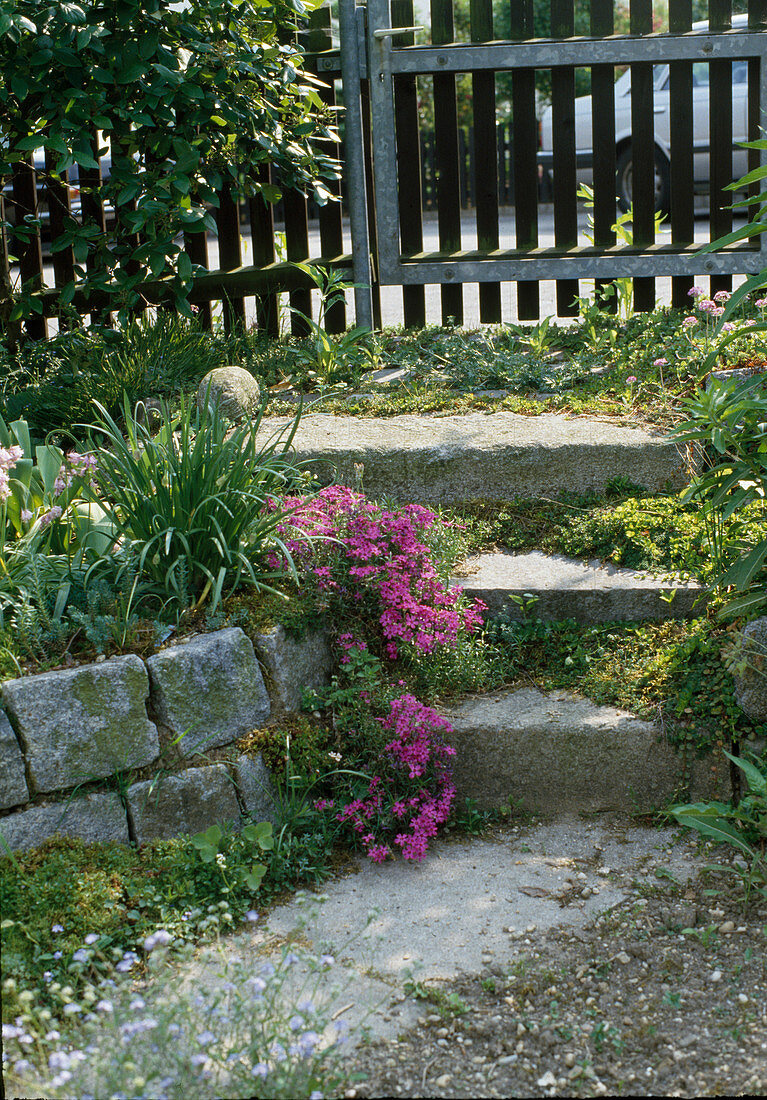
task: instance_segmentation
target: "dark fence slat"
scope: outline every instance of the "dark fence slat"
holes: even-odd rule
[[[286,259],[291,262],[305,262],[309,256],[308,221],[307,203],[304,194],[294,189],[286,189],[283,194],[286,246]],[[307,289],[297,289],[290,292],[289,299],[292,310],[299,311],[307,317],[311,317],[312,313],[311,292]],[[294,336],[302,337],[307,335],[310,330],[305,320],[294,311],[291,315],[291,331]]]
[[[193,263],[208,269],[210,268],[206,232],[193,233],[184,232],[184,249]],[[201,327],[208,331],[212,331],[212,311],[210,302],[205,302],[196,307],[198,311],[197,316]]]
[[[440,251],[449,253],[461,250],[461,215],[459,197],[458,134],[455,78],[453,74],[435,74],[433,78],[437,180],[437,204]],[[452,0],[430,0],[432,39],[434,45],[449,43],[454,40],[454,28]],[[461,285],[443,285],[441,291],[442,320],[445,325],[451,318],[459,325],[463,324],[463,293]]]
[[[12,253],[18,257],[20,278],[22,287],[31,290],[41,288],[43,281],[43,270],[41,240],[39,231],[34,233],[29,240],[24,240],[20,234],[13,234]],[[12,191],[15,208],[15,224],[21,227],[25,217],[38,218],[38,213],[36,175],[31,154],[27,162],[17,164],[13,179]],[[35,315],[26,322],[26,333],[33,339],[45,339],[47,334],[45,318]]]
[[[422,204],[423,179],[422,141],[419,136],[419,122],[416,78],[399,75],[393,81],[395,115],[395,138],[398,151],[399,219],[401,250],[406,254],[419,253],[423,248]],[[403,290],[403,317],[405,327],[423,327],[426,323],[425,286],[405,286]],[[414,10],[412,0],[392,0],[391,7],[392,25],[414,26]],[[413,45],[415,38],[414,34],[394,36],[393,46]]]
[[[553,131],[555,135],[553,158],[554,188],[554,227],[555,245],[563,247],[577,246],[577,202],[575,120],[575,69],[569,66],[563,66],[552,70],[552,103]],[[551,0],[552,38],[567,38],[574,34],[574,11],[573,0]],[[579,289],[577,280],[559,280],[556,287],[557,314],[561,316],[578,316],[577,298]]]
[[[711,240],[731,232],[733,223],[730,205],[733,200],[732,193],[724,190],[733,180],[733,159],[732,154],[733,132],[732,107],[732,63],[728,61],[711,61],[710,66],[709,92],[710,154],[710,224]],[[709,0],[709,27],[711,31],[730,30],[732,0]],[[727,275],[711,276],[710,293],[732,290],[732,277]]]
[[[476,211],[478,245],[480,249],[491,251],[499,248],[499,212],[495,88],[495,77],[492,72],[482,73],[474,72],[472,76],[473,140],[471,147],[473,155],[472,189]],[[493,37],[493,19],[492,0],[471,0],[470,9],[471,39],[475,42],[491,41]],[[480,322],[501,322],[501,285],[496,283],[482,283],[479,287]]]
[[[512,137],[514,153],[512,162],[515,202],[515,225],[516,245],[518,249],[532,249],[538,247],[538,178],[537,145],[538,141],[535,94],[535,72],[531,70],[514,70],[512,74]],[[513,40],[522,40],[534,37],[534,15],[533,0],[520,0],[510,7],[510,35]],[[538,281],[519,281],[517,285],[517,312],[521,321],[538,319],[540,312]]]
[[[339,201],[330,201],[319,207],[318,216],[320,239],[320,250],[323,256],[332,257],[343,253],[343,231],[341,201],[341,180],[327,181],[327,189]],[[313,53],[332,49],[331,18],[330,8],[324,5],[312,12],[309,18],[309,31],[305,39],[307,50]],[[325,314],[325,323],[328,333],[342,333],[346,328],[346,308],[344,300],[340,299]],[[322,85],[317,89],[322,101],[332,109],[336,106],[335,84],[332,74],[322,74]],[[340,160],[340,145],[335,142],[317,143],[329,155]]]
[[[265,267],[275,261],[275,247],[274,206],[259,195],[250,197],[248,203],[251,243],[254,266]],[[277,294],[273,292],[256,296],[256,316],[258,329],[273,337],[279,336],[279,306]],[[263,165],[259,171],[259,182],[263,185],[271,184],[271,166]]]
[[[613,227],[616,220],[616,178],[614,69],[612,65],[594,65],[591,70],[594,219],[594,244],[608,248],[615,244],[616,236]],[[614,34],[614,15],[613,0],[591,0],[590,31],[593,36],[608,36]],[[616,312],[618,303],[614,284],[607,281],[595,280],[595,291],[597,302],[601,298],[609,311]],[[614,291],[605,298],[604,293],[611,285]]]
[[[680,61],[669,64],[669,98],[671,159],[670,166],[670,205],[672,241],[676,244],[689,245],[694,239],[693,87],[691,62]],[[676,32],[689,31],[692,25],[692,0],[669,0],[669,30]],[[693,285],[693,278],[688,276],[672,277],[672,305],[680,309],[689,304],[689,291]]]
[[[103,204],[100,198],[100,189],[102,181],[102,175],[99,159],[99,167],[91,168],[78,165],[78,176],[81,192],[81,206],[83,219],[96,227],[103,241],[106,235],[106,220]],[[112,324],[111,315],[100,309],[91,312],[91,320],[95,323]],[[90,273],[97,269],[96,255],[90,251],[86,263],[86,270]],[[94,153],[99,152],[98,136],[95,132],[90,136]]]
[[[52,244],[62,235],[67,217],[71,216],[68,182],[66,172],[62,178],[54,178],[53,173],[58,157],[50,150],[46,150],[45,157],[46,183],[46,193],[49,216],[49,231]],[[60,288],[74,280],[74,262],[71,246],[64,249],[52,251],[51,258],[55,286]],[[59,326],[63,329],[70,326],[66,317],[59,314]]]
[[[633,206],[633,238],[635,244],[646,246],[654,243],[655,188],[654,157],[653,71],[650,62],[631,63],[632,194]],[[637,35],[652,33],[652,0],[630,0],[630,33]],[[634,283],[634,310],[639,311],[651,311],[655,304],[655,280],[650,278],[635,278]]]
[[[229,184],[225,184],[219,195],[220,204],[216,214],[216,221],[218,233],[219,267],[224,271],[236,269],[242,265],[241,243],[239,225],[239,208]],[[223,316],[225,333],[229,334],[245,327],[245,310],[244,299],[240,296],[233,295],[223,298]]]

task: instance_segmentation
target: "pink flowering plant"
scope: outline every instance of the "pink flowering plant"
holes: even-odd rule
[[[368,500],[364,494],[342,486],[331,486],[310,499],[286,498],[282,506],[291,513],[278,530],[297,567],[303,570],[304,582],[315,590],[319,607],[327,612],[332,623],[345,622],[353,635],[360,625],[376,624],[367,644],[390,661],[416,653],[429,654],[441,646],[454,646],[462,634],[474,631],[481,622],[481,604],[468,602],[458,588],[448,586],[444,569],[438,572],[428,538],[437,521],[434,512],[417,504],[388,508]],[[271,565],[280,565],[276,555]]]
[[[404,676],[421,660],[439,659],[447,651],[456,651],[480,625],[482,604],[470,602],[446,581],[454,562],[450,549],[457,555],[460,540],[445,539],[445,527],[431,510],[418,505],[387,506],[368,500],[363,493],[332,485],[310,499],[291,498],[282,503],[290,512],[280,533],[301,575],[302,590],[311,593],[334,632],[339,669],[330,687],[308,697],[309,708],[328,712],[344,747],[344,765],[323,797],[315,800],[314,809],[329,814],[347,830],[372,860],[379,862],[399,852],[406,860],[422,860],[430,841],[449,816],[455,796],[451,764],[454,751],[448,743],[449,723],[408,691]],[[431,540],[440,541],[443,553],[436,555]]]

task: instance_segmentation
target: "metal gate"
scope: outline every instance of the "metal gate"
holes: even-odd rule
[[[748,62],[751,137],[758,137],[760,121],[767,118],[767,35],[761,29],[765,4],[752,0],[748,29],[695,30],[676,19],[682,30],[653,35],[651,4],[633,3],[631,34],[616,37],[599,17],[606,9],[602,0],[592,0],[592,36],[575,38],[566,17],[559,25],[560,39],[532,40],[532,25],[516,40],[403,46],[417,29],[392,19],[391,10],[412,13],[412,4],[391,0],[369,0],[363,9],[353,0],[340,0],[342,66],[347,116],[347,164],[356,282],[370,285],[370,239],[375,240],[375,277],[380,284],[420,287],[427,283],[443,284],[443,299],[463,283],[479,283],[485,298],[484,320],[500,320],[499,284],[510,280],[520,285],[520,316],[536,316],[537,280],[557,280],[564,313],[578,279],[634,278],[637,308],[653,308],[655,276],[674,276],[677,305],[697,275],[707,274],[724,287],[730,274],[749,274],[767,268],[767,233],[757,245],[736,242],[702,258],[692,238],[691,64],[700,60],[710,65],[712,96],[726,87],[732,60]],[[407,142],[414,132],[404,127],[396,96],[419,76],[436,81],[461,73],[471,73],[476,96],[484,90],[482,80],[509,71],[520,90],[531,89],[534,70],[551,69],[556,126],[553,146],[555,247],[538,247],[535,201],[528,192],[537,185],[537,150],[530,149],[530,126],[523,116],[524,95],[515,98],[515,121],[519,104],[519,132],[526,135],[516,169],[516,248],[498,247],[497,186],[493,202],[492,155],[485,170],[489,201],[477,209],[479,249],[462,250],[453,228],[444,230],[440,208],[440,250],[424,252],[402,211],[413,202],[411,157],[418,154]],[[594,145],[595,234],[592,246],[577,243],[573,94],[566,85],[576,67],[591,67],[594,119],[602,118],[604,141]],[[615,218],[614,102],[612,88],[616,66],[631,66],[634,167],[634,239],[631,245],[616,244],[611,228]],[[656,243],[654,228],[652,65],[669,63],[672,81],[671,243]],[[374,226],[367,228],[359,87],[362,74],[367,76],[373,157]],[[722,192],[732,168],[732,135],[711,110],[711,186]],[[732,223],[724,202],[719,201],[712,219],[712,235],[720,236]],[[360,321],[370,324],[369,298],[361,290],[357,305]],[[750,167],[767,163],[767,150],[751,151]],[[711,0],[709,28],[717,27],[717,1]],[[559,10],[572,13],[572,0],[559,0]],[[671,0],[672,28],[680,3]],[[472,0],[472,11],[484,7],[483,0]]]

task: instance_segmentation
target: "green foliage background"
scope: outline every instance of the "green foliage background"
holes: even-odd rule
[[[45,149],[51,176],[56,180],[75,165],[95,171],[100,156],[111,155],[111,175],[90,190],[115,214],[106,231],[92,219],[66,217],[66,231],[55,243],[54,252],[71,251],[80,288],[112,292],[118,310],[136,305],[142,281],[169,275],[179,308],[188,312],[185,300],[194,275],[193,264],[181,246],[180,233],[200,233],[215,227],[210,213],[225,186],[237,195],[261,194],[267,202],[280,198],[278,189],[258,176],[263,164],[278,168],[283,185],[313,189],[321,203],[329,196],[321,180],[336,174],[337,164],[316,149],[315,140],[330,134],[332,121],[293,41],[296,28],[315,0],[187,0],[184,6],[167,0],[85,0],[50,3],[46,0],[0,0],[0,177],[7,181],[30,154]],[[0,318],[12,323],[43,309],[30,288],[15,299],[5,286]],[[18,253],[37,226],[30,213],[16,212],[12,249]],[[62,290],[63,306],[74,299],[74,281]]]

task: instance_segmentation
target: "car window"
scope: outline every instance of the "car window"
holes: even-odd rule
[[[696,87],[707,87],[709,84],[709,67],[707,62],[695,62],[692,67],[693,75],[693,85]]]
[[[697,87],[709,87],[709,64],[706,62],[695,62],[692,67],[693,71],[693,85]],[[732,63],[732,84],[746,84],[748,75],[748,63],[744,60],[738,60]]]
[[[744,60],[739,60],[732,63],[732,78],[733,84],[746,84],[748,76],[748,63]]]

